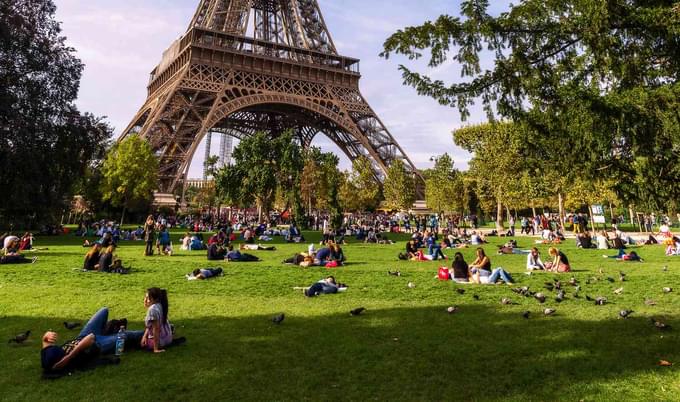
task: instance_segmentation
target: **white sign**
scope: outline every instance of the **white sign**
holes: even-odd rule
[[[594,223],[605,224],[605,217],[600,215],[595,215],[597,216],[593,216]]]

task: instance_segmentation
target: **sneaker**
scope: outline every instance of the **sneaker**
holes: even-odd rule
[[[38,259],[37,255],[36,257],[35,255],[31,260],[31,262],[32,264],[36,262]]]

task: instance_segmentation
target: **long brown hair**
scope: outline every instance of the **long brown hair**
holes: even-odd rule
[[[164,325],[167,321],[169,306],[167,295],[167,291],[165,289],[161,289],[157,287],[147,289],[147,293],[150,299],[155,303],[160,303],[163,310],[162,322]]]
[[[96,253],[98,253],[100,248],[101,248],[101,244],[96,242],[95,242],[91,248],[86,254],[86,258],[90,258],[91,257]]]

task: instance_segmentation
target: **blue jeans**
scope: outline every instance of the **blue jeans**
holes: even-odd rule
[[[492,271],[491,275],[489,277],[489,284],[493,284],[496,283],[499,278],[504,282],[507,283],[512,283],[514,282],[512,278],[509,273],[508,273],[501,268],[496,268],[496,269]]]
[[[437,260],[439,256],[443,259],[447,259],[441,250],[441,247],[438,245],[429,245],[428,248],[429,255],[433,256],[433,260]]]
[[[619,253],[615,256],[608,256],[608,258],[619,259],[620,259],[626,254],[624,249],[619,249],[618,252]]]
[[[108,319],[108,315],[109,311],[107,307],[103,307],[93,315],[81,331],[78,337],[80,339],[90,334],[95,334],[95,344],[99,347],[101,355],[111,354],[115,352],[116,334],[112,335],[102,335]],[[126,344],[139,345],[143,336],[144,331],[126,331]]]

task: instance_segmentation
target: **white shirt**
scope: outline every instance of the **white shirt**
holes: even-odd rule
[[[10,235],[6,237],[5,236],[3,247],[3,249],[7,249],[12,242],[20,240],[17,236]]]

